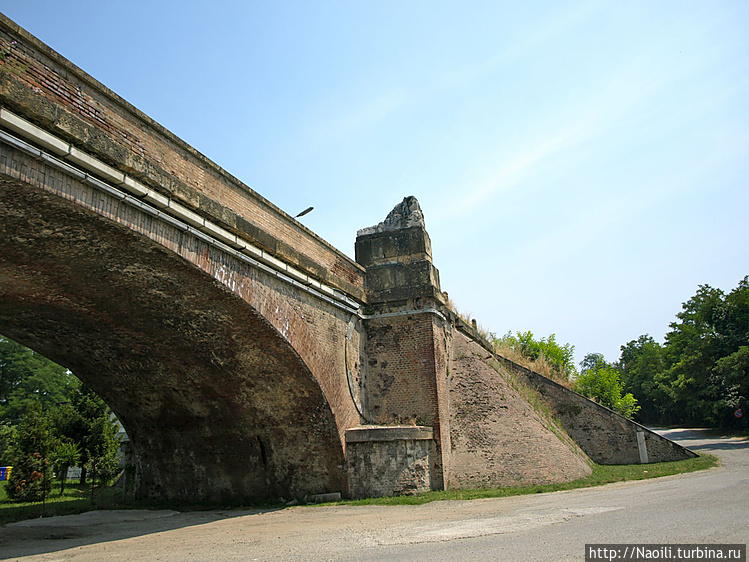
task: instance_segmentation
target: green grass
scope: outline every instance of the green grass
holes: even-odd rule
[[[55,481],[51,491],[44,502],[16,502],[8,498],[5,487],[5,482],[0,483],[0,524],[43,516],[64,515],[86,512],[95,509],[117,509],[127,507],[128,502],[120,489],[109,487],[97,487],[94,491],[94,500],[92,504],[91,485],[82,486],[75,481],[70,481],[66,483],[64,495],[60,496],[60,481]]]
[[[468,500],[484,498],[494,498],[568,490],[602,485],[616,482],[647,479],[708,469],[719,464],[718,458],[707,453],[698,457],[681,461],[642,465],[630,465],[608,466],[594,464],[592,474],[584,478],[568,483],[502,488],[463,490],[433,491],[418,495],[375,498],[359,500],[346,500],[332,504],[317,504],[322,505],[414,505],[447,500]],[[214,509],[220,507],[213,505],[193,505],[164,502],[145,502],[128,500],[118,488],[96,488],[92,505],[90,485],[81,486],[73,482],[66,483],[65,494],[60,498],[60,482],[56,482],[44,505],[40,502],[34,503],[19,503],[8,500],[4,486],[0,484],[0,525],[15,521],[46,516],[75,514],[93,510],[111,509],[162,508],[193,510],[197,508]],[[229,509],[226,505],[220,508]]]

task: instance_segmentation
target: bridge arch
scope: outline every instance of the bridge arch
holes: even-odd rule
[[[326,311],[329,323],[316,326],[313,307],[305,306],[304,295],[288,300],[294,285],[267,288],[262,273],[243,266],[188,232],[149,217],[78,180],[8,146],[2,146],[0,180],[0,331],[67,367],[101,395],[119,417],[132,439],[138,496],[210,500],[260,499],[346,489],[342,433],[358,415],[339,371],[351,314],[344,310]]]

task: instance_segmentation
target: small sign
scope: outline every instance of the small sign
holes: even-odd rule
[[[741,409],[736,409],[738,410],[735,410],[734,414],[736,418],[741,418],[743,417],[743,413]]]

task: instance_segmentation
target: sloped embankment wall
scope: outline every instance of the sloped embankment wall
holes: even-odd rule
[[[537,390],[552,409],[567,433],[572,437],[591,459],[600,464],[638,464],[682,460],[698,456],[694,452],[672,441],[667,439],[599,404],[543,376],[502,357],[496,356],[503,364],[504,368],[511,370],[528,381]]]
[[[450,437],[452,452],[449,488],[472,488],[529,485],[572,481],[590,474],[591,468],[587,457],[563,431],[538,414],[500,371],[490,366],[491,354],[456,330],[454,334],[450,366],[449,389]]]

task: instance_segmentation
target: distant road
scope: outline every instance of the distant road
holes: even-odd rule
[[[722,459],[722,466],[704,472],[555,493],[489,500],[436,502],[420,506],[306,507],[264,512],[103,512],[13,524],[0,528],[0,557],[28,560],[365,560],[421,560],[436,561],[489,560],[548,561],[583,560],[585,543],[749,543],[749,439],[711,437],[701,430],[658,431],[694,450],[714,453]]]

